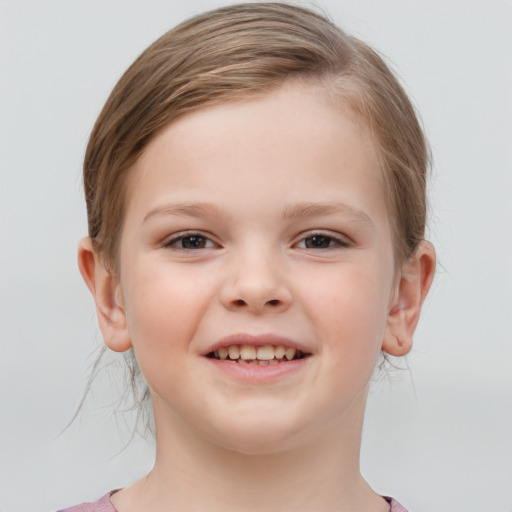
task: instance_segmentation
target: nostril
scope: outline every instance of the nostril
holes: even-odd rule
[[[268,304],[272,306],[277,306],[279,304],[279,300],[275,299],[267,301],[267,305]]]
[[[236,306],[243,306],[245,305],[245,301],[241,299],[237,299],[239,300],[235,300],[234,302]]]

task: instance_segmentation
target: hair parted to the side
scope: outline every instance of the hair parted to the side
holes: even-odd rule
[[[397,80],[378,54],[363,42],[346,34],[323,15],[294,5],[279,3],[245,3],[222,8],[191,18],[165,34],[145,50],[128,69],[112,91],[94,127],[87,147],[84,164],[84,184],[88,215],[89,235],[113,272],[118,272],[118,248],[124,213],[127,185],[131,167],[158,132],[179,116],[216,103],[248,98],[267,93],[291,78],[320,81],[367,124],[374,136],[381,154],[384,180],[387,185],[392,219],[394,224],[395,258],[400,263],[410,256],[424,235],[426,215],[426,173],[429,160],[426,142],[413,107]]]
[[[351,110],[371,131],[381,158],[382,170],[393,229],[396,264],[404,263],[423,239],[426,219],[426,177],[429,161],[429,154],[425,138],[413,106],[396,78],[379,55],[366,44],[344,32],[323,15],[296,5],[281,3],[243,3],[217,9],[191,18],[163,35],[143,52],[122,76],[109,97],[94,127],[87,147],[84,164],[84,185],[88,216],[89,233],[96,250],[112,273],[119,273],[119,248],[131,168],[154,137],[172,121],[192,111],[223,102],[248,99],[269,93],[291,78],[319,83],[333,99]]]

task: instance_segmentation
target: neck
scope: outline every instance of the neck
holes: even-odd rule
[[[155,402],[155,412],[157,432],[157,450],[155,466],[148,476],[114,496],[112,501],[119,512],[150,510],[157,512],[169,512],[181,510],[236,511],[271,511],[303,510],[351,512],[376,511],[388,511],[389,507],[384,500],[374,493],[360,475],[359,464],[359,453],[364,403],[355,405],[343,422],[325,426],[324,430],[305,442],[302,438],[295,446],[290,443],[285,449],[262,453],[245,453],[211,443],[187,425],[174,418],[172,428],[168,428],[168,422],[160,421],[164,416]]]

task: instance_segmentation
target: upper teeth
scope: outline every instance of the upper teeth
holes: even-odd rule
[[[252,360],[269,361],[275,359],[284,359],[291,360],[296,356],[297,352],[295,348],[287,348],[281,345],[274,346],[270,345],[261,346],[257,347],[249,345],[231,345],[227,347],[220,347],[218,350],[214,351],[214,357],[221,359],[228,359],[235,360],[239,359],[246,360]]]

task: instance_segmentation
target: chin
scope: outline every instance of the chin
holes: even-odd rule
[[[223,448],[245,455],[268,455],[275,454],[289,450],[303,443],[305,428],[301,428],[301,424],[288,418],[274,416],[263,419],[259,416],[251,418],[246,416],[235,421],[230,422],[229,425],[218,425],[216,429],[218,433],[216,443]]]

